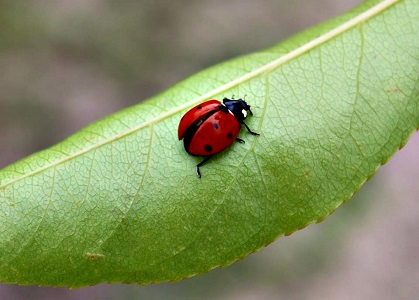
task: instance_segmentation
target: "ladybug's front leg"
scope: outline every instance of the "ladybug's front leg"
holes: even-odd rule
[[[236,141],[240,143],[244,143],[246,142],[242,139],[237,137],[236,140]]]
[[[196,172],[199,178],[201,178],[200,167],[208,161],[212,156],[209,156],[207,157],[202,161],[198,164],[196,166]]]
[[[254,132],[250,129],[246,123],[242,122],[242,124],[244,124],[249,133],[251,133],[253,135],[259,135],[259,133]]]

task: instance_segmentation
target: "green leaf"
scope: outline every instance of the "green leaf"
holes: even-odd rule
[[[225,266],[261,248],[280,236],[289,234],[312,223],[321,221],[360,188],[363,183],[406,142],[413,131],[419,127],[419,41],[418,36],[419,8],[417,0],[367,1],[350,13],[302,33],[270,49],[235,59],[201,72],[148,101],[114,114],[87,127],[59,144],[0,170],[0,282],[76,287],[104,282],[133,282],[142,284],[180,279],[202,273],[218,266]],[[190,107],[210,98],[221,98],[232,95],[245,96],[255,115],[247,119],[248,126],[262,135],[255,137],[242,130],[240,137],[246,140],[245,144],[235,143],[227,150],[213,157],[202,169],[203,179],[197,179],[194,168],[202,158],[189,156],[177,138],[177,126],[181,117]]]

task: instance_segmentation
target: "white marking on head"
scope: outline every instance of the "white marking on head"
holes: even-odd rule
[[[247,112],[244,108],[242,111],[242,113],[245,119],[247,116]]]

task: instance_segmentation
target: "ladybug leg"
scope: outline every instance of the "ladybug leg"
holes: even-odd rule
[[[196,165],[196,172],[199,178],[201,178],[200,167],[208,161],[211,157],[212,156],[209,156],[207,157],[202,161]]]
[[[242,139],[238,138],[236,138],[236,142],[237,141],[240,143],[244,143],[246,142]]]
[[[259,135],[259,133],[253,132],[248,126],[248,125],[243,122],[241,123],[244,124],[249,133],[251,133],[253,135]]]

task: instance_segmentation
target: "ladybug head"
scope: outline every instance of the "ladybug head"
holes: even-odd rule
[[[240,123],[244,121],[246,119],[247,115],[247,111],[249,111],[252,116],[253,114],[250,109],[250,105],[247,104],[244,100],[240,99],[236,100],[225,98],[224,97],[223,102],[223,103],[226,107],[235,117]]]

